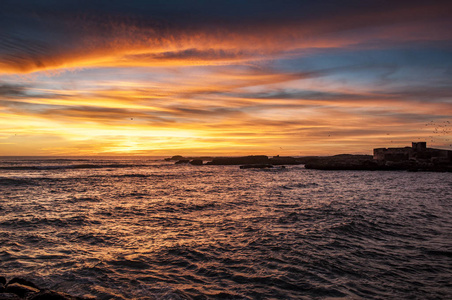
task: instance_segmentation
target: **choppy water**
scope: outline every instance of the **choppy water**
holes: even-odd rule
[[[183,299],[187,298],[266,299],[320,299],[331,298],[364,299],[446,299],[452,297],[452,173],[438,173],[326,171],[307,170],[300,166],[292,166],[282,170],[241,170],[236,166],[198,166],[178,165],[150,159],[1,159],[0,167],[0,275],[27,277],[42,286],[82,296],[91,295],[103,299]]]

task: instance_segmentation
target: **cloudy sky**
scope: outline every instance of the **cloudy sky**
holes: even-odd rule
[[[344,153],[371,153],[373,148],[407,146],[413,141],[426,141],[430,147],[452,149],[452,3],[448,1],[367,1],[357,0],[331,1],[271,0],[203,1],[123,1],[1,0],[0,5],[0,155],[105,155],[124,154],[153,155],[195,155],[202,154],[225,155],[261,154],[274,155],[322,155]]]

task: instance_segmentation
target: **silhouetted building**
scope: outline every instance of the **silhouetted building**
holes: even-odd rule
[[[426,142],[413,142],[412,147],[396,148],[378,148],[374,149],[374,160],[385,161],[391,161],[396,162],[412,160],[419,161],[428,161],[436,163],[452,163],[452,151],[450,150],[437,149],[431,148],[427,148]]]

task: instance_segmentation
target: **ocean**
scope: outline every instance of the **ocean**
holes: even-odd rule
[[[82,157],[12,158],[2,157],[0,161],[0,275],[9,277],[20,276],[34,281],[37,285],[76,295],[109,299],[452,299],[452,173],[376,171],[329,171],[309,170],[301,166],[288,166],[284,169],[241,169],[237,166],[202,166],[178,165],[154,157]]]

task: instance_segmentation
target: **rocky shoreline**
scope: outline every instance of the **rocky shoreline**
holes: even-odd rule
[[[345,158],[338,156],[309,161],[305,165],[305,169],[328,170],[351,170],[374,171],[395,171],[426,172],[452,172],[452,165],[448,164],[437,164],[429,162],[407,161],[394,162],[392,161],[380,161],[368,159],[357,159],[350,157]]]
[[[175,164],[207,165],[270,165],[274,166],[289,165],[297,165],[305,163],[302,158],[277,156],[269,157],[265,155],[254,155],[238,157],[186,157],[178,155],[170,158],[166,158],[165,161],[175,161]]]
[[[415,171],[438,172],[452,172],[452,164],[427,161],[406,160],[402,161],[382,161],[376,160],[370,155],[362,155],[340,154],[339,155],[329,156],[290,157],[280,157],[278,156],[270,157],[263,155],[259,155],[239,157],[192,157],[188,158],[181,156],[175,156],[164,160],[169,161],[173,161],[177,164],[206,165],[240,165],[240,169],[257,168],[273,168],[274,166],[293,165],[299,165],[304,164],[306,169],[327,170],[352,170],[375,171]],[[204,163],[207,158],[208,160]]]
[[[0,276],[0,300],[86,300],[89,298],[76,297],[71,295],[56,291],[48,289],[44,289],[39,287],[32,282],[26,279],[22,278],[15,277],[9,280],[8,281],[6,277]]]

